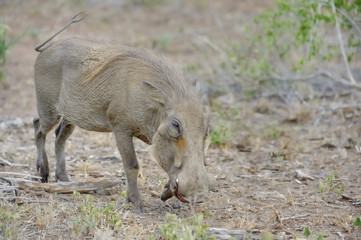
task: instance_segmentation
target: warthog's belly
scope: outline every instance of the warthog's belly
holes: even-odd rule
[[[111,132],[112,128],[106,114],[106,106],[105,106],[99,102],[93,101],[87,101],[80,96],[69,98],[61,98],[58,107],[58,111],[62,116],[75,125],[79,127],[90,131],[107,132]]]

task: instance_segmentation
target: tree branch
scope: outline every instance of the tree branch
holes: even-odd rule
[[[351,83],[351,84],[356,85],[356,82],[353,76],[349,66],[346,54],[344,47],[342,36],[340,28],[340,25],[337,18],[335,4],[334,5],[334,0],[331,0],[330,2],[333,14],[335,15],[336,34],[337,34],[339,45],[341,53],[344,63],[348,77]]]
[[[361,91],[361,86],[356,83],[354,84],[344,80],[344,79],[336,77],[331,73],[325,70],[319,69],[314,73],[306,75],[300,75],[288,77],[279,76],[273,73],[270,74],[270,76],[259,79],[260,80],[267,80],[269,79],[277,81],[305,81],[314,79],[319,76],[327,77],[335,82],[342,84],[342,85],[351,87],[356,88]]]
[[[346,18],[348,19],[351,24],[353,28],[358,34],[360,39],[361,39],[361,30],[355,21],[343,10],[339,8],[336,8],[337,11]]]

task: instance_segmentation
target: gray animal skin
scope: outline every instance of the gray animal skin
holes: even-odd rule
[[[127,182],[127,198],[142,213],[144,209],[138,190],[137,181],[139,167],[134,148],[132,138],[136,137],[151,145],[150,154],[169,175],[169,181],[161,198],[166,200],[174,195],[183,202],[202,202],[208,193],[210,180],[204,166],[205,156],[205,141],[208,131],[208,118],[201,103],[200,90],[198,84],[187,78],[179,67],[170,63],[165,59],[134,48],[123,46],[113,46],[77,38],[72,38],[53,43],[40,51],[35,64],[35,84],[38,113],[39,117],[34,119],[35,137],[38,157],[36,165],[44,182],[48,181],[49,169],[45,146],[46,135],[54,126],[60,122],[55,131],[56,137],[55,143],[56,163],[55,177],[57,181],[69,181],[66,169],[64,149],[65,143],[76,126],[87,130],[101,132],[114,132],[117,145],[123,161]]]

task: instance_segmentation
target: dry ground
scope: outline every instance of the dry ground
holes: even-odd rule
[[[102,229],[85,234],[71,224],[79,213],[78,207],[83,201],[66,194],[56,195],[42,192],[22,191],[15,204],[9,200],[14,199],[11,191],[0,192],[0,206],[9,212],[14,211],[20,214],[19,220],[6,222],[19,239],[92,239],[94,235],[109,239],[147,239],[154,234],[157,227],[162,224],[166,213],[173,213],[182,218],[190,217],[197,213],[203,214],[206,224],[210,227],[246,230],[250,233],[260,234],[264,232],[271,232],[275,239],[303,238],[303,228],[308,226],[314,234],[321,233],[328,239],[361,239],[361,230],[353,226],[352,219],[361,216],[361,199],[360,154],[355,148],[359,143],[361,108],[319,111],[320,105],[325,107],[356,104],[359,100],[351,95],[313,100],[304,105],[296,103],[288,104],[263,98],[248,100],[229,94],[217,99],[217,105],[212,107],[217,123],[224,117],[233,127],[231,140],[220,147],[213,146],[209,149],[207,170],[217,178],[216,187],[207,203],[188,206],[175,199],[163,202],[158,198],[168,177],[148,156],[145,144],[136,140],[135,145],[142,168],[139,183],[147,214],[139,214],[130,206],[125,203],[122,193],[125,189],[125,184],[92,193],[95,206],[105,206],[108,202],[115,201],[122,223],[116,230]],[[211,63],[217,62],[215,54],[204,57],[208,52],[207,39],[217,44],[225,40],[236,40],[242,32],[243,23],[268,6],[264,1],[176,1],[170,4],[160,4],[150,1],[47,1],[34,0],[26,1],[6,1],[0,1],[0,18],[11,27],[11,36],[29,32],[9,51],[6,72],[7,87],[0,90],[0,157],[16,164],[12,166],[0,165],[0,172],[15,172],[35,175],[35,150],[31,120],[36,114],[33,79],[33,66],[36,54],[33,47],[59,28],[76,13],[84,9],[92,9],[87,19],[67,30],[61,37],[74,35],[117,43],[121,42],[157,51],[193,70],[197,66],[195,73],[204,80],[212,79]],[[68,172],[73,181],[123,178],[123,168],[112,134],[94,133],[76,129],[67,146],[67,160]],[[325,183],[326,193],[320,193],[320,185],[332,173],[336,179],[329,184],[343,188],[342,196],[338,193],[339,187],[328,191]],[[52,169],[54,165],[54,132],[49,134],[47,149]],[[21,118],[11,124],[3,120]],[[54,174],[51,170],[50,180],[54,182]],[[8,183],[1,181],[2,187]],[[220,78],[220,82],[229,80]],[[5,178],[11,175],[1,174]]]

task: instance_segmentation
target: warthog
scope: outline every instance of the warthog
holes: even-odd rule
[[[138,190],[137,179],[139,167],[134,148],[132,138],[136,137],[151,145],[150,154],[169,175],[169,181],[161,197],[163,201],[174,196],[184,202],[202,202],[209,190],[209,179],[204,165],[205,157],[205,141],[208,131],[208,119],[201,104],[199,86],[188,78],[179,67],[172,64],[165,59],[134,48],[123,46],[112,46],[77,38],[59,41],[40,49],[51,40],[53,36],[35,49],[40,52],[35,64],[35,84],[38,113],[39,117],[34,119],[35,137],[38,157],[36,165],[44,182],[48,181],[49,169],[45,146],[46,135],[54,126],[60,122],[55,131],[56,136],[55,145],[56,161],[55,178],[60,181],[69,181],[66,169],[64,153],[65,143],[76,126],[92,131],[105,132],[113,132],[124,166],[127,183],[127,199],[143,212],[143,207]]]

